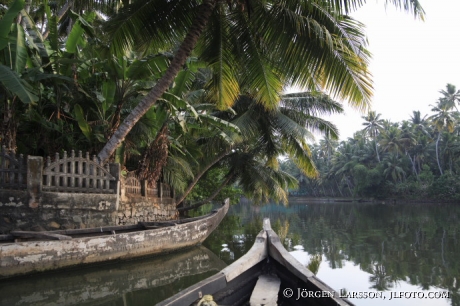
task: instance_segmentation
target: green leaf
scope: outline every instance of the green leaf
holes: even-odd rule
[[[9,37],[10,37],[9,42],[10,42],[9,51],[10,56],[11,54],[10,62],[11,66],[16,73],[21,74],[25,68],[28,56],[27,49],[25,41],[25,36],[24,29],[16,24],[12,24],[12,30]]]
[[[77,104],[74,106],[74,110],[75,116],[79,126],[83,133],[88,139],[89,140],[91,140],[91,128],[86,120],[85,121],[83,110],[79,104]]]
[[[240,134],[241,133],[240,128],[236,125],[220,118],[205,114],[201,114],[200,116],[200,120],[210,123],[210,125],[224,129],[232,131],[232,132]]]
[[[36,64],[41,66],[42,59],[50,57],[44,44],[44,40],[40,31],[37,27],[30,15],[24,10],[22,10],[21,15],[22,19],[26,25],[26,32],[28,44],[30,49],[36,50],[39,56],[33,56],[32,62],[38,63]]]
[[[104,115],[106,114],[105,113],[114,102],[115,95],[116,89],[116,84],[114,80],[107,80],[103,83],[102,88],[102,94],[104,98],[102,105]]]
[[[23,75],[24,79],[27,79],[33,82],[37,82],[43,80],[51,80],[49,79],[55,80],[59,80],[66,81],[71,83],[75,81],[71,78],[66,76],[56,74],[52,74],[44,73],[39,69],[41,68],[31,68],[33,69],[28,69],[26,74]]]
[[[199,117],[196,111],[193,106],[192,106],[185,100],[169,92],[165,92],[163,95],[163,100],[167,101],[168,102],[177,109],[181,108],[189,110],[195,117]]]
[[[78,16],[77,21],[73,27],[67,39],[66,44],[66,48],[67,52],[72,53],[77,53],[77,46],[82,46],[86,43],[82,36],[86,33],[90,36],[93,36],[93,30],[88,21],[91,22],[95,19],[95,14],[90,14],[86,16],[87,20],[84,19],[79,15],[72,11],[73,17],[76,15]]]
[[[189,90],[191,86],[194,79],[194,74],[189,70],[183,70],[179,72],[174,81],[174,85],[172,89],[170,91],[171,93],[177,96],[182,96],[185,92]]]
[[[8,34],[9,34],[11,30],[11,26],[18,14],[24,7],[25,1],[23,0],[17,0],[12,3],[10,7],[6,13],[0,21],[0,50],[4,49],[7,45],[9,40],[8,38]]]
[[[31,85],[21,79],[19,75],[8,67],[0,63],[0,83],[13,94],[19,97],[20,100],[25,103],[32,103],[38,101],[38,97],[33,94]]]
[[[49,20],[48,26],[50,30],[49,34],[48,39],[49,40],[51,49],[55,52],[59,52],[58,35],[58,29],[57,24],[58,24],[57,20],[57,16],[52,16]]]
[[[155,57],[148,61],[150,66],[151,66],[154,71],[154,73],[161,74],[166,71],[169,66],[169,59],[164,55],[158,55],[160,56],[155,56]]]

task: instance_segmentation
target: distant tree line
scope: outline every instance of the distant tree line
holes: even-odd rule
[[[460,100],[460,93],[453,84],[447,84],[446,88],[440,91],[441,96],[432,107],[432,115],[423,115],[418,111],[414,111],[409,119],[399,122],[393,122],[381,118],[381,114],[371,111],[363,118],[363,129],[355,133],[353,137],[341,142],[327,136],[312,146],[312,158],[319,172],[317,178],[306,178],[288,159],[282,163],[282,169],[294,175],[300,182],[299,189],[291,191],[291,195],[304,195],[318,197],[326,196],[341,197],[369,197],[381,199],[388,198],[413,199],[460,200],[460,114],[457,107]]]

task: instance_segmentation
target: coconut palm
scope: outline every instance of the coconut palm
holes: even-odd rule
[[[383,175],[384,174],[386,178],[391,178],[395,183],[397,182],[401,182],[405,176],[406,174],[402,165],[402,158],[400,158],[396,155],[395,154],[391,154],[387,156],[383,159],[384,169]]]
[[[377,157],[378,162],[380,162],[380,157],[378,148],[377,143],[377,137],[380,132],[382,128],[382,119],[380,119],[381,114],[376,114],[376,112],[374,111],[369,111],[369,112],[367,116],[362,116],[362,118],[366,121],[362,124],[366,127],[362,130],[365,132],[371,137],[373,138],[375,146],[375,150]]]
[[[397,126],[390,126],[389,128],[384,130],[381,135],[381,139],[379,143],[381,144],[385,151],[392,153],[395,153],[399,158],[399,153],[403,152],[403,146],[401,140],[401,131],[399,127]]]
[[[167,0],[152,0],[148,1],[133,1],[112,18],[107,29],[111,34],[112,50],[121,51],[140,45],[148,52],[154,49],[178,46],[168,69],[164,75],[120,126],[98,155],[101,160],[106,161],[137,122],[168,88],[194,49],[213,71],[213,79],[208,88],[210,94],[216,96],[220,108],[226,108],[234,103],[240,92],[238,78],[253,89],[256,100],[263,101],[266,108],[275,108],[280,90],[284,85],[296,84],[313,90],[320,86],[331,91],[334,96],[349,99],[352,105],[366,108],[371,92],[371,81],[367,70],[369,54],[363,46],[364,40],[361,24],[346,15],[364,3],[357,0],[326,2],[320,1],[232,1],[205,0],[201,1]],[[388,1],[423,18],[423,11],[417,0]]]
[[[456,90],[456,86],[455,86],[451,84],[447,84],[446,86],[446,90],[441,90],[440,93],[444,96],[440,98],[441,103],[446,105],[446,107],[450,109],[457,108],[456,103],[460,103],[460,90]]]
[[[214,166],[224,164],[228,171],[227,184],[237,180],[245,192],[249,192],[252,186],[255,199],[262,200],[268,197],[284,202],[287,200],[287,187],[292,185],[292,177],[280,170],[277,159],[279,155],[287,155],[305,175],[312,177],[317,176],[317,171],[312,159],[311,153],[307,141],[313,137],[311,131],[316,131],[337,138],[337,128],[329,122],[317,116],[321,114],[338,113],[343,111],[341,105],[323,94],[307,92],[283,95],[276,110],[268,110],[250,96],[241,96],[236,102],[232,112],[226,111],[215,112],[212,115],[232,123],[241,131],[242,140],[230,145],[217,144],[215,137],[199,140],[204,143],[201,149],[204,154],[196,175],[182,195],[177,200],[177,204],[181,203],[204,173]],[[247,161],[247,165],[239,166],[243,161]],[[256,181],[250,184],[249,176]],[[272,177],[266,177],[269,173]]]
[[[441,166],[439,154],[439,142],[441,138],[442,132],[445,130],[452,133],[456,124],[456,122],[451,110],[452,104],[446,103],[442,98],[438,100],[437,104],[433,106],[432,111],[437,113],[429,117],[431,123],[435,130],[437,134],[436,145],[436,158],[439,170],[441,175],[443,174],[443,170]]]

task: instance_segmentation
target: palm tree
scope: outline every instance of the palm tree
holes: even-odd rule
[[[225,164],[229,172],[226,176],[227,184],[237,180],[245,192],[251,192],[251,187],[255,199],[261,201],[271,197],[284,203],[287,199],[287,188],[293,185],[293,177],[280,170],[277,159],[279,155],[287,155],[294,164],[307,176],[314,177],[317,173],[307,141],[313,137],[311,131],[316,131],[337,138],[337,129],[333,124],[318,117],[319,114],[338,113],[343,111],[341,105],[322,93],[306,93],[284,94],[276,110],[268,110],[250,96],[240,96],[233,108],[234,112],[224,111],[215,112],[212,115],[238,126],[241,132],[242,140],[226,147],[222,145],[216,145],[215,138],[203,139],[204,143],[200,150],[205,153],[194,178],[184,192],[177,200],[178,205],[182,202],[198,181],[201,176],[213,166]],[[250,178],[254,179],[252,184]]]
[[[365,121],[367,121],[362,124],[366,127],[362,130],[365,131],[371,137],[373,138],[375,145],[375,151],[377,155],[377,159],[379,163],[380,162],[380,158],[377,145],[377,136],[382,128],[382,119],[380,119],[381,114],[376,114],[376,112],[374,111],[369,111],[368,115],[366,116],[362,116],[362,117]]]
[[[328,135],[325,135],[323,139],[321,139],[319,145],[320,145],[321,153],[322,151],[324,155],[325,154],[326,161],[326,165],[329,166],[333,151],[337,146],[338,144],[339,143]]]
[[[386,178],[391,178],[395,183],[397,182],[401,182],[403,178],[405,178],[406,173],[405,172],[402,166],[402,159],[397,156],[394,154],[390,154],[389,156],[385,157],[383,161],[384,165],[384,170],[383,174],[384,174]]]
[[[439,152],[439,142],[441,138],[442,131],[446,130],[451,133],[454,131],[455,124],[455,118],[450,110],[452,105],[446,102],[440,98],[438,102],[432,109],[433,112],[437,112],[435,114],[429,117],[434,128],[437,133],[436,148],[436,158],[439,170],[441,175],[443,174],[443,170],[440,163]]]
[[[98,155],[100,160],[105,161],[110,157],[136,123],[168,88],[194,48],[213,70],[213,80],[209,86],[209,92],[217,97],[219,107],[224,108],[232,105],[240,92],[238,78],[253,89],[254,97],[268,108],[275,108],[278,101],[278,93],[284,84],[295,84],[312,89],[321,86],[331,91],[335,96],[349,99],[351,104],[365,108],[371,93],[371,83],[367,68],[369,53],[363,48],[364,38],[360,24],[346,15],[364,2],[355,0],[326,2],[312,0],[276,2],[270,1],[221,1],[217,0],[189,1],[152,0],[148,1],[135,1],[120,11],[111,21],[108,30],[111,34],[112,49],[120,51],[128,49],[135,45],[142,45],[147,52],[153,48],[171,47],[180,43],[165,74],[119,127]],[[393,1],[392,3],[423,18],[423,10],[417,0]]]
[[[455,86],[451,84],[447,84],[446,86],[446,90],[441,90],[440,92],[443,96],[440,100],[442,104],[446,104],[446,107],[450,109],[457,108],[456,106],[456,102],[460,104],[460,90],[456,90],[456,86]]]
[[[410,160],[413,166],[413,172],[418,178],[418,174],[421,170],[421,162],[422,157],[421,155],[427,141],[427,137],[431,140],[431,136],[428,130],[428,122],[426,119],[427,115],[422,117],[420,111],[413,111],[413,115],[411,116],[409,121],[412,134],[414,138],[414,143],[411,149],[407,153]],[[418,167],[415,165],[418,164]],[[413,156],[410,155],[413,154]]]
[[[395,153],[398,157],[401,152],[403,147],[401,141],[401,131],[399,127],[397,126],[393,126],[393,125],[386,129],[382,132],[381,137],[380,143],[384,149],[384,150],[388,152]]]

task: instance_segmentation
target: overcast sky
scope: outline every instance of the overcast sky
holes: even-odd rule
[[[381,114],[382,119],[389,119],[395,122],[410,118],[413,110],[419,110],[423,114],[432,114],[430,104],[434,104],[441,95],[439,91],[445,88],[447,82],[456,85],[460,90],[460,0],[420,0],[426,14],[425,21],[415,20],[412,15],[399,11],[389,4],[385,10],[384,1],[369,0],[367,4],[352,15],[365,24],[369,43],[368,47],[373,55],[370,66],[374,82],[374,94],[372,104],[372,109]],[[339,127],[342,141],[352,136],[354,132],[363,128],[361,118],[364,114],[350,108],[346,108],[346,115],[334,116],[329,119]]]

